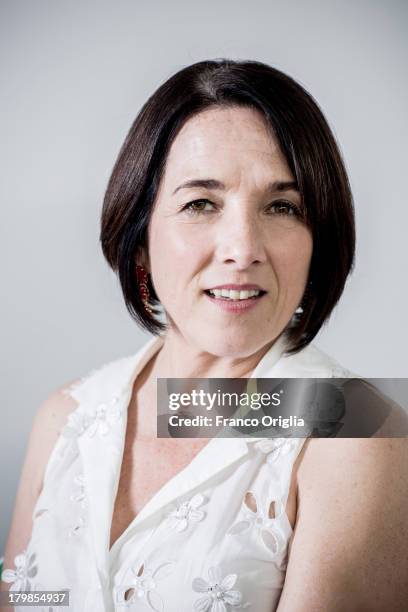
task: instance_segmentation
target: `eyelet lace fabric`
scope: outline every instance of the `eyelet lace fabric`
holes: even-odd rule
[[[110,549],[109,545],[112,516],[119,480],[126,433],[127,413],[134,379],[161,344],[162,339],[154,339],[135,355],[112,362],[94,371],[64,392],[76,400],[78,406],[70,415],[47,464],[43,488],[33,513],[33,530],[26,550],[17,556],[13,568],[4,569],[3,578],[13,590],[49,590],[70,589],[70,608],[76,612],[154,611],[159,612],[225,612],[242,609],[258,612],[273,612],[277,607],[284,582],[288,547],[293,534],[286,510],[293,465],[303,445],[301,439],[252,439],[232,438],[211,440],[185,469],[170,480],[152,497]],[[260,368],[264,377],[285,376],[290,377],[331,376],[338,366],[315,348],[307,348],[286,360],[273,349],[263,357]],[[31,608],[17,607],[17,612],[26,612]]]
[[[227,612],[228,609],[235,608],[247,608],[251,605],[248,602],[242,606],[242,601],[243,597],[241,592],[235,588],[233,588],[236,584],[238,577],[236,574],[229,574],[223,577],[220,569],[217,565],[208,569],[208,581],[200,577],[194,579],[192,584],[193,590],[199,593],[204,593],[206,594],[194,602],[194,612]]]
[[[122,585],[122,589],[117,591],[116,602],[120,606],[137,609],[140,605],[144,605],[155,612],[163,612],[165,609],[165,604],[163,596],[160,591],[160,584],[163,579],[171,575],[175,565],[173,561],[161,561],[153,562],[149,560],[130,567],[130,576],[126,585]]]
[[[28,553],[24,551],[14,558],[14,569],[4,569],[2,576],[2,582],[11,583],[10,591],[32,591],[33,581],[37,574],[38,570],[36,563],[36,557],[35,553]]]
[[[201,521],[205,518],[206,514],[200,507],[205,503],[205,497],[201,494],[196,494],[189,500],[183,502],[171,511],[168,516],[167,521],[168,528],[180,532],[185,530],[193,524]]]
[[[273,556],[277,556],[286,550],[286,539],[284,531],[281,527],[279,520],[285,510],[280,500],[275,499],[271,496],[260,499],[254,494],[250,492],[255,505],[254,509],[250,507],[246,501],[248,493],[244,497],[239,519],[228,531],[227,534],[237,536],[244,534],[250,531],[254,532],[256,538],[259,538],[267,549],[271,552]],[[276,506],[280,508],[276,517],[275,511]],[[271,508],[275,509],[271,517]]]

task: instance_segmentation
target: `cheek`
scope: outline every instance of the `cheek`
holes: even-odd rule
[[[289,233],[281,240],[276,240],[272,247],[273,255],[272,255],[279,283],[284,286],[302,290],[307,280],[313,248],[312,236],[310,230],[304,226],[295,231]]]
[[[203,241],[199,240],[189,227],[183,224],[178,224],[156,222],[152,221],[149,233],[149,250],[150,268],[154,284],[158,292],[162,294],[163,303],[169,299],[173,301],[179,294],[179,289],[183,289],[199,270],[202,263],[205,258],[202,249]]]

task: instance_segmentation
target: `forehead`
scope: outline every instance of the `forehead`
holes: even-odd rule
[[[189,119],[183,126],[171,145],[166,162],[165,174],[168,178],[184,176],[192,173],[202,175],[211,172],[223,172],[246,171],[264,170],[269,173],[273,170],[290,179],[291,174],[276,138],[260,111],[251,108],[237,107],[216,107],[202,112]]]

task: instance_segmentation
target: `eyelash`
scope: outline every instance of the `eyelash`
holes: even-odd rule
[[[202,210],[195,210],[192,206],[198,203],[204,203],[209,204],[214,207],[215,205],[209,200],[204,198],[200,198],[192,201],[186,204],[182,207],[182,211],[185,211],[192,215],[211,214],[213,210],[208,211]],[[271,208],[279,205],[280,207],[285,206],[292,212],[286,213],[270,213],[272,214],[294,216],[300,217],[301,213],[296,205],[292,203],[285,200],[277,200],[270,205]]]

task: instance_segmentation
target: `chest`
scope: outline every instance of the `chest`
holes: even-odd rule
[[[211,441],[207,438],[187,439],[178,439],[156,438],[152,433],[154,426],[151,415],[155,415],[155,400],[149,390],[138,391],[134,394],[129,407],[125,443],[118,488],[115,500],[110,536],[110,546],[116,541],[145,506],[163,486],[188,466],[197,454]],[[296,514],[296,484],[292,473],[292,480],[286,506],[286,511],[291,524],[294,525]]]
[[[187,440],[145,438],[133,439],[129,436],[126,440],[119,483],[115,504],[111,528],[111,545],[125,530],[134,518],[157,492],[170,480],[185,468],[203,447],[208,443],[208,439]]]

